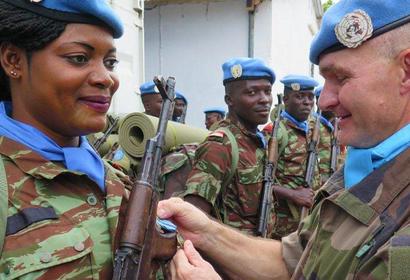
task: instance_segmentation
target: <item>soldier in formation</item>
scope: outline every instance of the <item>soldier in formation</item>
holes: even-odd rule
[[[307,76],[295,75],[289,75],[284,77],[281,81],[284,85],[284,110],[281,114],[281,118],[278,136],[278,154],[277,167],[275,177],[275,184],[273,188],[276,199],[275,210],[276,217],[274,231],[272,237],[278,239],[291,233],[297,229],[300,221],[302,207],[306,207],[310,208],[312,206],[314,193],[312,189],[306,187],[305,177],[308,161],[308,151],[309,143],[312,139],[314,125],[308,121],[310,115],[314,104],[314,89],[318,84],[315,80]],[[264,128],[265,132],[270,133],[273,128],[271,123]],[[316,171],[316,177],[320,176]],[[315,185],[320,184],[316,180]]]
[[[160,94],[156,89],[155,85],[153,81],[152,81],[144,83],[140,87],[140,94],[143,105],[145,110],[145,114],[150,115],[155,117],[159,117],[161,110],[162,103],[162,99]]]
[[[297,231],[285,237],[281,241],[251,238],[216,222],[188,203],[176,198],[160,202],[158,212],[160,217],[173,219],[186,241],[184,247],[178,251],[171,264],[174,279],[221,279],[209,264],[203,260],[194,246],[222,268],[225,274],[243,279],[408,279],[409,271],[408,258],[410,254],[410,199],[410,16],[410,0],[347,0],[338,2],[328,9],[323,18],[321,29],[312,42],[310,50],[310,60],[319,67],[325,83],[319,102],[322,111],[333,111],[340,120],[340,143],[349,146],[344,168],[337,171],[318,192],[310,214],[302,222]]]
[[[195,163],[186,183],[187,190],[181,195],[186,200],[199,207],[207,213],[211,213],[226,224],[254,236],[256,225],[262,185],[262,176],[264,164],[266,143],[263,135],[258,129],[258,125],[266,123],[272,103],[271,88],[275,80],[274,72],[260,60],[248,58],[233,58],[222,65],[223,73],[223,83],[225,87],[225,101],[229,109],[227,118],[220,123],[218,129],[210,134],[204,143],[196,150]]]
[[[224,108],[220,107],[211,107],[204,110],[205,118],[205,125],[208,130],[215,130],[211,128],[213,127],[212,126],[217,123],[224,119],[226,113]]]
[[[182,123],[185,123],[185,119],[187,111],[188,106],[188,102],[184,95],[180,92],[177,91],[175,96],[173,116],[172,118],[173,120],[174,121]]]

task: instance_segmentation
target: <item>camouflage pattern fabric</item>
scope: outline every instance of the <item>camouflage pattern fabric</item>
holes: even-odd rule
[[[247,234],[254,235],[257,224],[258,211],[262,186],[264,164],[265,160],[265,150],[259,139],[256,135],[246,130],[240,123],[234,122],[228,118],[220,123],[220,127],[227,127],[236,138],[239,149],[239,160],[237,169],[230,185],[227,186],[225,190],[220,191],[225,178],[230,173],[232,159],[231,152],[231,145],[226,135],[219,131],[210,134],[203,144],[200,145],[196,152],[194,166],[188,178],[186,186],[187,190],[181,195],[182,197],[193,194],[200,196],[207,200],[219,213],[224,223],[238,229]],[[273,214],[271,219],[273,224]]]
[[[318,156],[319,160],[318,162],[320,178],[320,182],[319,187],[323,185],[331,176],[331,154],[333,134],[332,130],[328,127],[322,123],[320,125],[320,139],[318,147]]]
[[[189,144],[184,144],[174,148],[166,155],[162,157],[161,162],[161,170],[159,180],[158,189],[157,189],[160,194],[160,197],[165,199],[175,195],[176,196],[178,195],[186,189],[185,184],[189,174],[192,168],[195,157],[195,152],[199,145],[200,144],[194,143]]]
[[[69,171],[60,164],[48,161],[24,146],[4,137],[0,137],[0,148],[7,176],[9,198],[7,230],[4,247],[0,260],[0,279],[110,279],[112,275],[114,236],[116,231],[120,206],[125,190],[123,183],[112,173],[111,169],[106,168],[106,194],[102,193],[97,185],[82,173]]]
[[[348,190],[344,189],[343,170],[338,170],[318,193],[312,214],[303,221],[300,230],[282,239],[283,255],[293,279],[315,279],[319,280],[330,279],[383,279],[402,280],[409,279],[410,269],[408,262],[410,258],[410,148],[394,159],[372,173],[362,181]],[[299,260],[297,267],[292,260]]]
[[[307,134],[287,119],[282,119],[278,134],[278,146],[281,146],[281,142],[285,133],[287,134],[288,142],[282,153],[280,153],[277,164],[276,177],[276,183],[283,187],[291,189],[296,189],[297,187],[305,185],[305,178],[308,156],[308,144],[312,137],[314,126],[314,122],[309,122],[309,132]],[[279,239],[284,236],[295,231],[298,227],[300,220],[301,207],[300,207],[289,201],[282,199],[278,199],[275,209],[276,219],[273,231],[272,238]],[[319,189],[319,169],[316,164],[314,183],[314,189]],[[264,131],[269,134],[273,127],[272,122],[265,127]]]

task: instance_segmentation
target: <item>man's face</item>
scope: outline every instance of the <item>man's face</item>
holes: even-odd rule
[[[229,94],[225,95],[225,100],[229,107],[229,112],[238,118],[245,127],[252,130],[256,129],[258,125],[266,123],[268,120],[272,102],[271,87],[271,83],[265,79],[259,79],[257,80],[246,80],[234,81],[227,85],[229,88]]]
[[[405,77],[405,73],[396,58],[392,59],[382,56],[375,51],[378,47],[374,39],[355,49],[346,49],[321,56],[319,66],[322,75],[325,79],[325,84],[318,104],[323,111],[332,110],[340,120],[340,140],[342,144],[363,148],[373,147],[394,133],[405,124],[408,109],[409,99],[408,94],[400,94],[400,88],[401,80]]]
[[[205,125],[208,130],[214,123],[215,123],[221,120],[222,120],[222,115],[216,112],[205,113]]]
[[[173,116],[176,117],[180,117],[182,115],[185,105],[184,101],[181,99],[175,99],[175,102]]]
[[[160,115],[162,104],[162,98],[160,94],[159,93],[157,94],[149,94],[143,95],[141,96],[143,104],[145,109],[145,113],[152,116],[159,117]]]
[[[286,111],[298,121],[306,121],[310,114],[314,104],[314,95],[312,91],[290,91],[284,95],[284,102]]]

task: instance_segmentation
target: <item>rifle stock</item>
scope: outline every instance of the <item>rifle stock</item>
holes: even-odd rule
[[[154,260],[168,260],[175,254],[177,242],[175,233],[162,233],[160,228],[156,225],[156,213],[159,196],[155,188],[159,172],[160,164],[166,129],[174,96],[175,80],[171,76],[167,81],[165,87],[165,81],[156,77],[154,81],[161,94],[163,101],[157,133],[153,138],[147,141],[145,154],[140,167],[138,175],[131,192],[124,224],[118,248],[115,254],[114,263],[114,272],[113,279],[118,280],[129,280],[134,279],[142,280],[149,279],[152,264]]]
[[[331,170],[331,174],[333,174],[337,169],[337,163],[340,152],[340,148],[338,140],[339,128],[339,119],[337,118],[336,117],[335,122],[333,136],[331,150],[331,164],[330,168]]]
[[[313,132],[312,139],[309,144],[308,148],[309,158],[308,156],[307,167],[305,177],[305,183],[306,183],[305,187],[312,189],[315,170],[316,165],[318,156],[318,147],[317,149],[320,139],[320,119],[321,113],[319,108],[316,113],[315,124],[314,130]],[[301,219],[305,218],[308,214],[308,208],[302,206]]]
[[[271,209],[273,204],[273,200],[275,199],[272,186],[274,180],[273,179],[275,175],[276,171],[278,156],[278,136],[279,126],[282,110],[282,97],[279,93],[278,98],[278,107],[273,129],[272,130],[268,145],[268,150],[267,161],[265,165],[264,171],[263,186],[261,199],[259,211],[259,218],[256,233],[258,236],[267,237],[268,220]]]

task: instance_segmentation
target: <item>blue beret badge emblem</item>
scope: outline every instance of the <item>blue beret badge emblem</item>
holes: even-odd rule
[[[298,83],[292,83],[291,86],[292,90],[295,91],[300,91],[301,87],[302,86]]]
[[[236,79],[241,77],[242,75],[242,66],[240,64],[236,64],[231,67],[231,73],[232,77]]]
[[[356,10],[353,12],[345,15],[339,23],[335,27],[335,32],[336,36],[340,43],[349,48],[356,48],[372,36],[373,30],[373,26],[372,21],[369,15],[365,11],[361,10]]]

